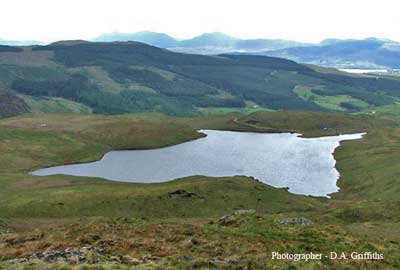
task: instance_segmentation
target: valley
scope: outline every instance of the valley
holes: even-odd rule
[[[113,1],[42,0],[38,1],[3,1],[0,19],[0,270],[399,270],[400,266],[400,63],[399,1],[305,1],[243,1],[117,0]]]
[[[400,142],[399,117],[389,115],[349,115],[337,113],[305,112],[256,112],[248,115],[238,113],[194,118],[178,118],[151,113],[117,116],[62,114],[26,115],[0,120],[0,172],[0,213],[1,219],[0,258],[5,261],[47,251],[90,246],[103,249],[102,253],[85,253],[85,260],[78,264],[52,260],[32,259],[13,265],[6,262],[0,263],[0,269],[20,269],[24,267],[35,269],[149,269],[160,267],[167,269],[263,269],[270,267],[324,269],[396,269],[399,264],[398,250],[400,242],[397,229],[400,221],[397,174],[398,170],[397,158]],[[45,167],[98,160],[108,151],[123,149],[151,149],[168,146],[199,138],[198,129],[267,132],[298,132],[307,137],[317,137],[347,133],[368,132],[362,140],[346,141],[335,151],[336,167],[342,176],[337,183],[341,190],[330,199],[290,194],[286,189],[277,189],[246,177],[216,177],[195,176],[158,184],[140,184],[113,182],[95,178],[64,176],[48,176],[40,177],[29,175],[32,170]],[[345,252],[370,250],[385,254],[385,261],[338,261],[326,260],[309,262],[271,261],[270,252],[288,250],[295,252],[317,251],[326,252],[332,250]],[[312,223],[307,225],[284,225],[279,222],[295,217],[304,217]],[[235,211],[254,209],[248,213]],[[225,215],[232,215],[227,219],[219,219]]]
[[[392,74],[353,74],[330,68],[298,63],[280,58],[251,55],[199,55],[178,53],[136,42],[91,42],[76,40],[56,42],[48,45],[16,47],[0,45],[0,200],[0,270],[45,269],[71,270],[154,269],[397,269],[399,265],[399,207],[398,156],[400,144],[399,113],[400,79]],[[334,153],[335,169],[313,178],[315,189],[323,178],[340,172],[340,179],[325,192],[291,192],[295,189],[287,183],[280,185],[264,179],[274,178],[266,173],[256,174],[258,167],[249,173],[231,173],[239,169],[246,172],[257,159],[249,149],[262,149],[273,152],[290,146],[271,143],[275,148],[261,148],[262,142],[251,139],[253,145],[239,151],[234,138],[225,139],[227,150],[214,161],[210,160],[207,168],[219,163],[231,169],[220,174],[203,170],[194,170],[188,162],[196,150],[185,149],[185,155],[174,154],[176,163],[180,163],[193,173],[163,175],[162,164],[152,157],[154,167],[149,166],[151,174],[157,170],[158,179],[173,180],[160,183],[131,183],[105,180],[103,175],[57,175],[35,176],[30,173],[39,169],[70,164],[80,166],[100,160],[107,153],[120,150],[156,151],[201,141],[205,137],[198,130],[213,132],[247,132],[261,136],[297,133],[310,140],[327,140],[326,136],[366,133],[361,140],[342,141]],[[324,258],[312,262],[273,261],[270,253],[288,251],[300,253],[315,252],[374,252],[384,255],[384,260],[341,261]],[[292,156],[309,154],[308,161],[323,160],[307,146],[297,153],[292,151]],[[291,158],[277,166],[273,159],[268,162],[275,169],[293,168]],[[229,159],[236,154],[246,157],[248,163],[240,165],[241,160]],[[219,150],[217,146],[206,146],[205,155]],[[307,183],[308,174],[291,169]],[[315,169],[310,168],[313,175],[318,175]],[[259,162],[267,163],[264,155]]]

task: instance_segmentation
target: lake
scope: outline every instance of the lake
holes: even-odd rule
[[[388,70],[384,69],[340,69],[338,70],[343,71],[349,73],[360,74],[377,73],[388,73]]]
[[[89,163],[60,166],[37,170],[31,173],[38,176],[61,174],[79,176],[99,177],[111,180],[141,183],[147,183],[164,182],[183,177],[198,175],[217,177],[242,175],[254,177],[260,181],[275,187],[288,187],[290,192],[297,194],[320,196],[326,196],[339,190],[336,184],[339,174],[335,167],[335,160],[332,154],[341,141],[358,139],[362,138],[363,133],[316,138],[301,138],[299,134],[283,133],[260,133],[205,130],[200,130],[208,136],[199,139],[169,147],[149,150],[110,151],[100,161]]]

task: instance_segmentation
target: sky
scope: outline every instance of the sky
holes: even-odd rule
[[[400,41],[400,0],[394,0],[249,0],[243,1],[231,0],[90,0],[5,0],[1,2],[0,19],[0,38],[11,40],[36,40],[48,42],[71,39],[91,39],[103,33],[114,32],[132,33],[145,30],[166,33],[178,38],[189,38],[205,32],[222,32],[239,38],[278,38],[308,42],[318,42],[326,38],[355,38],[378,37]]]

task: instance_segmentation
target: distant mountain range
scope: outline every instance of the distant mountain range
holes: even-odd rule
[[[400,68],[400,43],[385,39],[370,38],[362,40],[353,40],[327,39],[317,44],[304,43],[286,40],[274,39],[241,39],[229,36],[222,33],[207,33],[190,39],[182,40],[177,39],[162,33],[146,32],[132,33],[134,34],[114,33],[104,34],[94,39],[96,41],[136,41],[178,52],[202,54],[218,54],[225,53],[262,55],[273,56],[290,59],[299,62],[307,63],[339,68]]]
[[[116,32],[103,34],[93,39],[92,41],[103,42],[126,41],[135,41],[177,52],[208,55],[227,54],[245,54],[271,56],[289,59],[298,62],[337,68],[384,69],[400,69],[400,43],[389,39],[368,38],[363,40],[347,39],[349,40],[331,39],[326,39],[317,44],[299,42],[280,39],[241,39],[217,32],[213,33],[207,33],[188,39],[178,39],[163,33],[144,31],[135,33],[120,33]],[[39,41],[16,41],[0,39],[0,45],[17,46],[44,45],[44,43]]]
[[[275,50],[293,47],[305,46],[310,44],[298,42],[279,39],[239,39],[219,32],[203,34],[190,39],[179,40],[163,33],[158,33],[145,31],[131,34],[123,33],[114,33],[104,34],[94,39],[94,41],[110,42],[115,41],[133,41],[145,43],[156,47],[165,48],[175,51],[187,53],[208,54],[218,54],[232,52],[251,52]]]
[[[23,41],[13,40],[9,40],[1,39],[0,37],[0,45],[15,46],[23,46],[38,45],[42,45],[46,44],[44,42],[36,41],[28,41],[30,40]]]
[[[257,52],[254,54],[272,56],[285,58],[297,61],[298,62],[308,63],[339,68],[391,68],[400,69],[400,43],[389,40],[372,38],[368,39],[360,40],[327,40],[322,42],[318,45],[282,49],[273,51]]]

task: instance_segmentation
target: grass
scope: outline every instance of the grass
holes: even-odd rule
[[[311,101],[319,106],[328,110],[335,111],[340,111],[344,112],[349,110],[342,106],[343,103],[347,103],[352,105],[357,108],[362,109],[368,108],[370,105],[366,102],[352,97],[347,95],[323,96],[316,94],[312,92],[313,87],[300,86],[296,86],[294,91],[298,96],[307,101]]]
[[[71,68],[69,69],[71,72],[78,73],[80,72],[93,79],[98,86],[104,91],[114,93],[118,93],[122,92],[125,88],[124,86],[118,83],[111,79],[106,71],[100,67],[94,66],[95,67],[91,67]]]
[[[63,98],[39,97],[28,96],[24,95],[20,95],[29,107],[32,113],[59,113],[61,112],[66,113],[70,112],[71,113],[78,113],[87,114],[92,112],[92,109],[89,107],[80,103],[68,100]]]
[[[106,248],[108,254],[100,262],[90,265],[72,265],[61,263],[34,262],[12,266],[0,263],[0,269],[89,269],[194,269],[396,269],[400,266],[398,229],[400,221],[399,174],[398,156],[400,145],[400,119],[392,115],[348,115],[336,113],[296,112],[257,112],[247,115],[236,113],[189,118],[176,118],[155,114],[112,116],[64,114],[28,115],[0,120],[0,231],[12,231],[0,234],[0,259],[10,259],[48,250],[89,245]],[[212,178],[196,176],[159,184],[140,184],[120,183],[85,177],[57,176],[35,177],[27,173],[33,169],[55,165],[96,160],[112,149],[133,149],[156,148],[175,144],[201,137],[195,130],[202,129],[272,132],[290,131],[302,133],[306,138],[344,133],[367,132],[365,139],[345,142],[334,152],[341,178],[338,184],[341,190],[329,200],[291,194],[284,189],[277,189],[245,177]],[[385,261],[339,261],[325,260],[309,263],[270,260],[270,251],[303,252],[326,252],[331,251],[377,251],[385,254]],[[133,266],[123,262],[112,262],[111,256],[130,256],[138,259],[146,254],[158,255],[162,260]],[[256,209],[256,215],[238,217],[232,225],[223,226],[216,223],[219,217],[231,213],[238,209]],[[280,218],[304,215],[314,223],[310,226],[279,225]],[[179,189],[194,193],[193,197],[172,196],[168,194]]]
[[[175,221],[164,221],[163,223],[131,218],[116,218],[112,219],[98,218],[84,218],[72,222],[72,226],[66,227],[62,230],[56,229],[45,223],[37,224],[39,229],[32,233],[21,232],[8,235],[6,241],[23,243],[19,247],[30,245],[32,247],[44,246],[50,249],[66,247],[79,247],[83,245],[94,245],[112,251],[114,257],[139,259],[149,254],[159,257],[158,261],[142,264],[136,267],[128,264],[110,264],[111,256],[106,254],[96,265],[101,269],[184,269],[250,269],[269,269],[381,269],[382,265],[388,269],[395,269],[396,245],[386,245],[383,240],[372,243],[366,239],[352,235],[338,225],[283,226],[279,224],[279,220],[282,216],[277,215],[273,216],[250,215],[237,218],[234,223],[228,226],[221,225],[212,220],[205,221],[193,220],[189,223],[182,223]],[[293,253],[303,253],[311,251],[327,254],[332,250],[349,253],[365,249],[378,252],[384,252],[387,257],[393,264],[380,261],[360,262],[350,260],[345,262],[328,260],[292,263],[283,261],[276,261],[271,259],[271,251],[286,252],[289,246]],[[23,248],[11,248],[3,252],[3,256],[11,255],[18,251],[23,256],[27,250]],[[65,269],[80,269],[79,266],[64,264]],[[49,269],[58,269],[62,263],[52,263]],[[43,269],[43,262],[37,262],[36,269]],[[94,268],[94,265],[87,265]]]
[[[51,217],[112,216],[147,218],[200,218],[217,217],[232,212],[237,209],[258,209],[260,213],[277,213],[281,211],[307,211],[318,208],[321,204],[319,200],[300,196],[293,196],[285,190],[279,190],[245,178],[220,178],[214,179],[203,177],[192,177],[163,184],[151,185],[143,184],[111,183],[113,182],[91,179],[75,179],[63,176],[58,178],[57,183],[48,178],[34,179],[25,178],[21,180],[14,181],[13,186],[8,189],[8,196],[3,196],[1,200],[3,204],[0,208],[0,212],[3,216],[17,218]],[[196,194],[193,198],[177,197],[172,196],[168,194],[180,189]],[[291,206],[297,204],[296,208]],[[42,200],[45,196],[47,200]]]
[[[369,109],[364,111],[364,113],[376,113],[387,114],[396,115],[400,115],[400,104],[398,103],[390,105],[375,107],[369,108]]]
[[[202,115],[221,115],[229,113],[236,113],[249,114],[260,111],[273,111],[271,110],[266,108],[258,107],[247,107],[243,108],[227,107],[209,107],[205,108],[198,108],[198,109]]]

